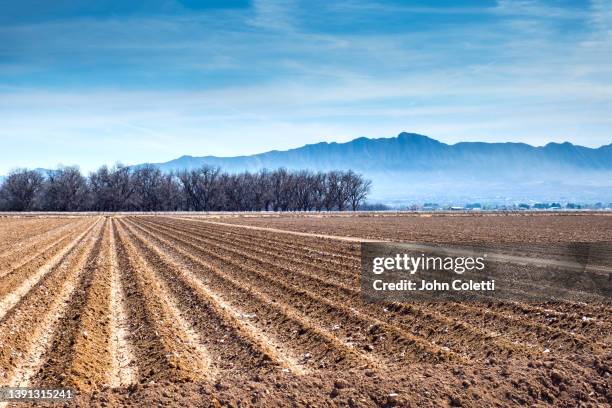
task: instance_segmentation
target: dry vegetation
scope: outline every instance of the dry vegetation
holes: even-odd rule
[[[359,242],[249,228],[230,223],[324,234],[414,241],[446,238],[492,240],[583,241],[610,240],[612,217],[604,215],[488,217],[425,217],[411,216],[375,217],[239,217],[115,216],[0,218],[0,385],[69,386],[78,390],[80,405],[107,406],[117,405],[154,406],[161,404],[189,406],[249,405],[270,406],[506,406],[510,405],[607,406],[612,402],[611,357],[612,309],[611,305],[562,303],[539,305],[488,300],[476,303],[363,304],[359,291]]]

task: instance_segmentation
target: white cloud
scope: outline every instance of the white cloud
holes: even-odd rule
[[[0,173],[15,165],[39,166],[86,161],[85,168],[119,160],[129,163],[150,160],[166,160],[184,154],[233,155],[293,147],[322,140],[346,140],[360,136],[392,136],[403,130],[420,132],[451,142],[467,139],[523,141],[539,145],[553,139],[594,146],[610,142],[612,95],[612,62],[609,1],[597,0],[577,13],[542,2],[528,1],[500,1],[497,7],[460,8],[462,13],[479,15],[466,24],[444,24],[443,29],[418,29],[365,31],[314,29],[309,23],[318,10],[300,8],[298,2],[269,0],[256,2],[253,9],[170,16],[136,16],[95,20],[83,18],[59,22],[0,26],[0,53],[7,62],[0,61],[0,77],[6,85],[0,88],[0,134],[6,154],[0,166]],[[328,7],[332,17],[350,25],[354,18],[390,12],[388,4],[335,2]],[[393,13],[455,13],[455,8],[412,8],[397,6]],[[15,152],[26,146],[35,149],[40,144],[40,154],[20,158]]]

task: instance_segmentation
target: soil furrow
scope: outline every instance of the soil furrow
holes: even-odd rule
[[[317,325],[295,311],[291,305],[281,304],[278,300],[265,295],[248,281],[237,280],[228,275],[225,270],[218,268],[195,256],[193,252],[139,226],[149,240],[153,241],[158,245],[170,250],[195,273],[203,284],[209,287],[216,293],[222,293],[225,300],[231,303],[234,308],[237,304],[246,315],[252,316],[252,323],[266,333],[272,331],[274,337],[290,345],[292,349],[305,350],[305,362],[317,364],[318,368],[331,367],[380,366],[380,363],[364,352],[357,349],[352,345],[339,339],[328,331]]]
[[[512,291],[518,296],[530,293],[534,288],[538,288],[536,293],[541,293],[542,288],[541,285],[534,285],[529,282],[520,283],[514,281],[512,284]],[[530,262],[532,261],[541,267],[544,265],[555,265],[556,260],[551,260],[532,258],[520,258]],[[319,270],[325,270],[330,271],[330,274],[336,281],[339,273],[344,275],[340,270],[332,268],[327,268],[322,265],[317,265]],[[509,260],[511,256],[503,254],[497,254],[498,261],[502,262]],[[478,295],[482,297],[482,301],[494,300],[494,295],[493,297],[487,294],[483,295]],[[575,304],[561,299],[560,304],[566,304],[570,306]],[[201,236],[202,232],[195,229],[191,229]],[[423,247],[432,248],[431,246],[414,245],[419,248]],[[185,225],[181,225],[180,230],[185,229]],[[267,247],[267,254],[271,253],[269,247]],[[210,237],[210,230],[207,230],[208,234],[205,236]],[[248,247],[251,249],[253,245],[249,243]],[[585,309],[589,309],[589,305],[585,305]],[[455,249],[460,252],[464,250],[461,249]],[[301,265],[308,265],[308,263],[306,262]],[[265,234],[265,231],[258,231]],[[405,244],[409,246],[413,244]],[[294,264],[295,260],[292,261]]]
[[[244,407],[251,406],[402,407],[609,406],[612,402],[612,302],[542,301],[528,297],[536,280],[518,278],[532,273],[555,272],[523,258],[535,257],[547,266],[587,261],[604,270],[612,260],[612,248],[603,229],[612,222],[611,216],[516,216],[368,214],[237,214],[63,214],[0,215],[0,386],[68,387],[78,391],[74,401],[60,401],[61,406],[171,406]],[[360,254],[360,237],[405,242],[408,250],[451,242],[447,247],[457,255],[469,245],[501,254],[495,265],[513,284],[514,301],[481,295],[463,303],[445,300],[367,303],[361,295]],[[28,401],[25,406],[47,406],[53,403]],[[0,402],[0,407],[25,404]]]
[[[288,214],[277,214],[267,217],[223,217],[223,223],[251,227],[261,227],[292,232],[316,234],[328,234],[394,241],[411,242],[445,242],[450,236],[454,242],[502,242],[507,243],[526,242],[540,244],[577,241],[588,242],[612,241],[612,218],[609,213],[550,213],[540,212],[516,213],[501,212],[481,214],[417,213],[365,214],[361,216],[357,214],[322,214],[313,216],[309,214],[294,215]]]
[[[159,247],[153,245],[128,224],[127,229],[136,237],[138,246],[152,263],[158,265],[157,273],[164,279],[176,298],[180,300],[179,306],[189,318],[194,326],[205,336],[206,347],[216,356],[215,364],[219,369],[230,370],[252,371],[255,375],[257,371],[269,369],[272,364],[299,374],[303,373],[303,368],[296,362],[297,358],[290,358],[291,353],[279,346],[278,342],[270,339],[248,322],[243,313],[234,309],[218,295],[204,285],[190,272],[188,267]]]
[[[245,228],[237,228],[243,231],[253,231],[253,233],[267,234],[279,236],[288,236],[294,238],[296,237],[295,232],[304,233],[305,237],[312,235],[308,231],[304,230],[297,231],[289,227],[280,233],[274,234],[258,227],[251,228],[251,225],[246,225],[238,219],[230,218],[226,219],[224,223],[217,223],[201,218],[172,217],[172,219],[185,219],[196,220],[200,223],[217,224],[221,228],[232,225]],[[581,312],[584,314],[595,314],[605,312],[604,314],[608,316],[612,316],[612,308],[608,305],[596,305],[578,304],[570,302],[558,302],[549,306],[554,308],[559,312],[564,313],[575,314],[575,312]],[[341,223],[335,221],[336,216],[328,216],[324,224],[319,224],[320,227],[328,228],[328,224],[339,224],[340,229],[336,233],[341,233],[342,228],[352,224],[369,227],[384,223],[380,218],[376,223],[368,221],[369,217],[365,217],[361,219],[353,219],[349,217],[340,217]],[[445,233],[435,238],[427,237],[414,238],[413,241],[422,242],[444,242],[448,241],[448,234]],[[401,223],[417,221],[420,222],[419,217],[409,216],[396,217],[391,215],[388,220],[397,220]],[[452,229],[456,228],[451,224],[460,221],[455,217],[447,217],[441,216],[433,219],[442,222],[449,218],[453,221],[440,230]],[[298,218],[286,217],[292,221],[286,225],[297,225],[297,220],[303,219],[305,222],[309,218],[296,217]],[[261,219],[248,219],[256,226],[262,224],[258,221],[265,221],[263,226],[265,227],[267,223],[266,218]],[[488,247],[495,244],[496,241],[491,241],[491,237],[487,236],[482,236],[481,242],[489,242]],[[593,217],[589,222],[595,221],[596,222],[607,221],[610,217],[597,217]],[[550,253],[550,244],[539,243],[540,247]],[[484,217],[481,221],[499,221],[500,219],[496,217]],[[564,218],[567,220],[574,218],[578,221],[585,220],[590,217],[576,217],[572,216]],[[479,240],[472,236],[464,242],[473,242],[477,244]],[[515,217],[511,217],[504,220],[513,221],[521,220]],[[525,241],[518,239],[516,243],[533,242],[532,239]],[[473,222],[473,218],[467,217],[466,222]],[[462,239],[455,239],[454,242],[462,242]],[[274,221],[276,217],[270,217],[270,222]],[[509,243],[505,243],[503,248],[508,247]],[[602,245],[597,246],[598,242],[593,242],[597,248]],[[408,241],[404,238],[397,240],[402,241]],[[527,255],[539,255],[536,253],[531,253]],[[430,218],[425,218],[429,223]],[[600,237],[595,241],[601,241]],[[599,244],[605,244],[605,242],[599,242]],[[609,248],[609,241],[606,247]],[[529,245],[538,245],[533,243]],[[166,216],[164,219],[170,218]],[[606,259],[610,259],[609,255]],[[367,220],[367,223],[362,222]],[[419,227],[424,229],[424,226]],[[314,234],[315,237],[319,235]]]
[[[505,329],[501,329],[498,324],[495,332],[488,329],[480,334],[484,340],[490,341],[496,337],[503,336],[516,343],[524,343],[527,338],[532,338],[531,344],[541,344],[543,350],[551,345],[551,340],[555,345],[560,344],[573,349],[588,352],[598,342],[571,331],[530,322],[523,317],[508,316],[491,312],[484,313],[478,308],[471,307],[467,305],[456,305],[461,309],[469,308],[469,312],[461,315],[464,319],[460,321],[453,315],[448,315],[443,307],[425,312],[416,305],[412,305],[408,311],[416,311],[416,315],[430,322],[438,321],[444,326],[437,328],[440,334],[452,327],[459,328],[464,331],[482,331],[477,327],[488,328],[491,322],[487,317],[496,316],[495,323],[507,322]],[[249,251],[240,252],[240,256],[264,262],[271,258],[275,261],[267,264],[286,272],[290,270],[302,279],[313,279],[312,290],[320,290],[326,287],[330,295],[340,294],[344,295],[359,303],[359,290],[341,283],[336,283],[333,277],[333,271],[325,274],[319,274],[314,271],[322,269],[319,262],[313,266],[301,261],[301,268],[295,268],[296,259],[269,249],[265,250],[253,250],[250,244],[245,246]],[[219,246],[224,243],[222,233],[210,233],[206,235],[201,231],[185,229],[192,232],[192,236],[215,240],[215,245]],[[420,322],[412,320],[405,323],[406,327],[414,327]],[[401,319],[394,318],[393,324],[402,324]],[[380,315],[380,310],[376,309],[374,313]],[[601,331],[597,331],[597,336],[601,338]],[[251,256],[255,253],[262,255],[257,257]],[[402,317],[406,317],[405,309]],[[306,274],[301,271],[308,270]],[[445,345],[453,348],[451,344]],[[285,276],[284,273],[277,276]]]
[[[129,339],[138,362],[139,383],[144,383],[164,381],[177,381],[182,382],[207,379],[211,377],[209,357],[201,346],[199,337],[180,314],[175,306],[169,302],[167,291],[151,272],[150,264],[136,249],[124,230],[117,223],[117,257],[119,269],[121,273],[121,283],[125,291],[126,307],[130,324],[130,332]]]
[[[158,230],[158,232],[190,248],[204,258],[208,262],[216,265],[220,268],[231,272],[241,281],[249,281],[278,301],[285,299],[286,304],[290,304],[309,317],[316,317],[322,321],[328,321],[333,318],[341,325],[333,334],[346,336],[360,348],[378,355],[394,355],[393,363],[397,362],[398,357],[408,360],[462,358],[451,351],[412,334],[391,326],[376,318],[364,314],[355,309],[322,297],[301,288],[301,282],[296,280],[293,284],[284,283],[281,279],[269,275],[261,270],[215,251],[215,247],[205,247],[189,238],[180,238]]]
[[[160,221],[174,222],[178,225],[189,225],[202,231],[207,231],[222,232],[230,236],[235,240],[246,240],[255,239],[264,243],[273,244],[284,251],[295,251],[301,253],[310,253],[314,256],[323,256],[331,260],[339,263],[352,262],[359,262],[360,245],[358,243],[328,240],[330,239],[302,237],[297,241],[294,236],[283,234],[276,234],[265,231],[240,228],[233,228],[228,226],[209,223],[203,220],[197,220],[181,218],[167,217],[160,217],[155,220]]]
[[[53,253],[59,251],[64,243],[78,234],[88,222],[86,219],[79,223],[67,226],[67,231],[62,234],[44,239],[35,241],[27,250],[18,251],[4,259],[0,260],[0,286],[4,282],[9,281],[15,274],[27,269],[38,262],[39,263],[52,256]]]
[[[44,233],[74,220],[74,217],[67,217],[53,218],[49,217],[29,218],[25,218],[13,216],[6,217],[0,216],[0,242],[3,245],[7,244],[11,239],[17,242],[23,239],[27,239],[37,234]]]
[[[580,330],[576,330],[579,323],[573,328],[565,326],[561,328],[551,324],[547,325],[531,318],[531,316],[519,317],[509,314],[498,312],[495,307],[479,304],[470,304],[454,303],[450,304],[442,303],[427,304],[429,309],[444,312],[452,310],[455,317],[479,327],[487,327],[495,335],[529,342],[533,344],[538,344],[540,349],[560,349],[577,353],[594,353],[606,349],[610,334],[600,330],[580,333]]]
[[[273,255],[280,259],[284,260],[289,257],[293,260],[294,264],[310,269],[314,272],[321,271],[325,271],[330,275],[342,282],[353,283],[357,282],[359,275],[354,272],[360,269],[360,262],[359,258],[348,260],[336,260],[332,258],[327,254],[309,249],[301,249],[287,248],[277,242],[270,241],[266,238],[255,235],[244,238],[237,238],[232,233],[219,229],[212,229],[196,227],[177,223],[165,223],[162,221],[157,221],[160,225],[164,225],[210,238],[215,238],[226,242],[229,241],[238,246],[246,246],[255,252],[260,253],[272,254],[271,248],[275,249]],[[299,242],[297,239],[293,242]]]
[[[315,298],[320,294],[330,299],[337,298],[340,303],[349,307],[353,315],[357,316],[363,313],[363,317],[375,321],[370,324],[379,326],[377,339],[387,331],[390,336],[394,333],[412,338],[416,335],[420,336],[433,344],[468,355],[484,358],[493,352],[500,353],[511,353],[515,352],[529,354],[529,350],[525,347],[506,341],[502,338],[496,338],[483,331],[464,322],[459,322],[433,313],[420,310],[416,313],[402,315],[400,319],[394,319],[393,325],[387,325],[386,318],[387,313],[381,313],[383,307],[364,305],[361,299],[359,290],[322,279],[291,268],[292,260],[287,260],[282,264],[270,262],[254,256],[250,252],[239,250],[218,240],[214,241],[209,238],[200,238],[192,235],[190,239],[198,241],[200,245],[210,246],[229,254],[229,259],[236,255],[243,260],[242,264],[252,268],[248,270],[257,270],[270,277],[275,286],[281,285],[294,286],[299,282],[300,290],[311,297]],[[167,229],[173,234],[189,237],[180,231],[173,229]],[[397,324],[411,331],[407,334],[399,330]],[[485,347],[474,348],[474,344],[481,344]]]
[[[20,221],[15,223],[14,229],[6,229],[4,224],[0,222],[0,255],[0,259],[4,258],[18,251],[23,252],[33,243],[50,235],[54,235],[78,221],[74,219],[58,219],[54,220],[44,219],[38,219],[36,223]]]
[[[249,256],[254,257],[259,256],[264,257],[277,265],[280,264],[284,267],[299,271],[306,270],[315,279],[319,279],[323,282],[328,282],[333,285],[337,285],[340,290],[353,292],[352,288],[359,283],[359,276],[360,264],[339,264],[330,265],[325,257],[309,258],[304,259],[304,253],[287,253],[279,250],[272,244],[258,246],[256,238],[244,241],[236,240],[231,236],[227,236],[220,231],[212,231],[188,228],[181,225],[175,225],[157,221],[146,223],[157,228],[163,228],[167,231],[179,232],[183,235],[212,242],[216,246],[230,247],[235,250],[248,248]]]
[[[5,276],[6,280],[2,280],[0,293],[4,296],[0,301],[0,320],[3,320],[7,312],[19,302],[22,297],[26,294],[39,282],[41,278],[51,270],[69,254],[77,245],[82,239],[86,235],[93,229],[97,222],[94,222],[87,230],[79,235],[60,250],[48,259],[44,257],[33,265],[29,265],[29,268],[24,271],[20,271],[14,270],[10,276]]]
[[[68,387],[81,391],[89,391],[100,388],[109,382],[108,374],[111,368],[111,362],[109,342],[110,308],[110,275],[104,265],[107,253],[102,253],[104,247],[108,247],[109,233],[109,222],[106,218],[101,232],[97,235],[95,243],[86,261],[75,290],[68,304],[66,313],[58,322],[56,331],[45,357],[45,361],[34,381],[38,386],[49,387],[57,386]]]
[[[43,361],[43,356],[49,346],[52,337],[57,328],[58,323],[67,308],[70,297],[74,291],[83,267],[93,247],[100,228],[98,221],[93,227],[88,229],[77,245],[73,246],[60,263],[56,264],[34,289],[13,308],[7,314],[0,324],[0,366],[2,370],[2,384],[13,386],[28,386],[31,378],[39,369]]]
[[[270,230],[265,228],[251,227],[246,225],[238,224],[221,223],[199,218],[177,217],[163,217],[170,219],[190,221],[193,223],[198,223],[207,225],[211,227],[228,228],[232,229],[237,233],[241,233],[248,237],[252,234],[265,234],[274,241],[283,244],[290,244],[293,240],[295,236],[300,236],[301,240],[300,245],[307,245],[306,248],[313,247],[324,252],[329,253],[334,257],[352,260],[359,254],[359,244],[363,241],[360,239],[339,240],[344,245],[337,247],[337,251],[331,252],[326,244],[331,244],[334,248],[338,241],[324,236],[313,234],[303,234],[288,230]]]
[[[107,259],[110,277],[111,314],[110,329],[110,349],[112,365],[112,370],[110,374],[110,383],[111,387],[127,386],[136,382],[138,377],[137,368],[137,363],[129,339],[129,321],[127,316],[125,295],[124,290],[119,277],[120,273],[118,269],[115,226],[115,220],[111,217],[110,226],[111,230],[110,233]]]
[[[573,311],[560,311],[553,308],[557,305],[538,305],[516,302],[497,302],[494,306],[499,313],[506,313],[521,319],[529,318],[543,325],[562,328],[570,331],[579,331],[586,335],[592,333],[596,335],[602,332],[612,332],[612,313],[607,313],[603,309],[594,314],[578,307]]]

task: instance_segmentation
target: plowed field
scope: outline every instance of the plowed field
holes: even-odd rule
[[[452,302],[368,304],[361,300],[359,282],[361,238],[428,242],[450,233],[456,239],[501,241],[527,239],[536,242],[609,240],[612,216],[496,217],[441,217],[428,224],[425,218],[340,217],[326,220],[307,218],[215,218],[172,215],[144,216],[113,215],[107,216],[0,218],[0,386],[70,387],[78,393],[71,406],[391,406],[609,406],[612,402],[612,305],[603,303],[591,304],[564,302],[537,304],[487,299],[466,303]]]

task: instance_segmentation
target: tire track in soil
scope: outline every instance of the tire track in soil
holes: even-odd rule
[[[3,320],[8,311],[12,308],[51,270],[59,263],[61,262],[94,227],[97,223],[96,221],[85,231],[59,250],[59,252],[54,253],[48,261],[48,256],[39,255],[43,258],[25,270],[15,269],[0,279],[0,296],[3,296],[0,301],[0,320]],[[70,237],[61,240],[62,243],[69,240]]]
[[[119,269],[121,273],[121,283],[124,289],[130,327],[129,339],[138,364],[139,382],[144,383],[167,381],[168,382],[187,382],[201,380],[210,380],[214,374],[210,371],[211,365],[210,357],[201,345],[201,339],[181,315],[177,307],[170,302],[167,289],[153,275],[149,261],[138,252],[122,227],[117,223],[117,257]]]
[[[320,321],[329,323],[332,319],[339,323],[335,330],[334,335],[342,334],[350,339],[362,349],[378,356],[376,358],[391,359],[388,363],[397,364],[398,358],[403,358],[407,361],[440,360],[456,359],[460,361],[465,360],[463,356],[402,330],[387,324],[375,317],[368,316],[353,308],[317,295],[302,288],[298,288],[266,273],[259,269],[214,252],[215,247],[205,247],[165,232],[166,236],[196,252],[210,263],[225,271],[229,271],[241,281],[245,282],[250,281],[263,292],[278,302],[282,301],[300,311],[302,315],[311,318],[315,317]],[[365,334],[363,328],[367,329]]]
[[[266,295],[248,281],[244,282],[229,276],[224,270],[220,269],[193,255],[192,251],[186,249],[143,228],[135,222],[135,226],[146,235],[148,239],[170,251],[198,275],[199,280],[217,293],[222,293],[225,300],[234,307],[238,306],[246,314],[253,316],[253,324],[266,333],[273,331],[272,336],[284,344],[288,344],[291,349],[306,351],[303,364],[313,365],[318,368],[341,367],[347,368],[354,367],[368,367],[381,369],[382,363],[371,356],[342,341],[332,334],[296,311],[292,307]]]
[[[188,235],[193,240],[198,240],[204,245],[218,248],[242,258],[245,265],[262,271],[274,281],[273,285],[281,285],[292,286],[299,282],[302,291],[315,299],[319,293],[327,299],[338,298],[338,302],[349,308],[353,315],[373,320],[370,326],[377,326],[375,336],[396,335],[411,338],[418,336],[426,342],[439,349],[446,347],[467,356],[484,358],[493,352],[500,353],[520,353],[528,355],[529,351],[526,347],[515,344],[502,338],[497,338],[482,330],[464,322],[458,322],[430,311],[420,310],[416,306],[408,310],[417,311],[409,315],[405,313],[402,317],[411,321],[400,323],[396,318],[390,325],[387,321],[386,313],[381,313],[380,309],[362,304],[359,290],[285,267],[281,264],[269,262],[251,255],[251,251],[241,251],[222,244],[219,240],[211,242],[212,237],[198,238],[199,233]],[[170,233],[188,236],[180,231],[169,228]],[[487,347],[474,348],[474,344],[487,344]],[[292,259],[287,259],[285,264],[291,265]],[[404,326],[410,333],[399,328]]]
[[[110,383],[111,387],[115,387],[128,386],[137,382],[138,375],[136,359],[132,350],[132,346],[129,341],[129,322],[125,306],[126,304],[124,289],[121,282],[117,258],[115,223],[115,219],[111,217],[110,226],[110,231],[107,260],[110,277],[111,315],[110,329],[112,370],[110,376]]]
[[[217,367],[224,370],[238,370],[254,374],[258,371],[271,369],[276,367],[287,369],[296,374],[303,374],[305,370],[292,356],[290,351],[286,350],[275,340],[271,339],[249,322],[244,313],[235,309],[227,302],[200,282],[191,272],[188,267],[162,248],[149,242],[139,233],[135,231],[131,223],[126,223],[126,229],[137,239],[137,246],[153,264],[158,265],[157,274],[162,277],[177,299],[183,313],[188,314],[192,324],[205,334],[206,347],[216,356],[214,360]]]
[[[557,344],[564,340],[562,346],[585,351],[592,350],[592,346],[601,347],[605,346],[594,338],[588,338],[578,333],[525,320],[524,316],[518,317],[502,314],[468,305],[457,304],[452,315],[445,313],[444,307],[431,306],[427,312],[415,305],[401,310],[416,311],[418,316],[439,321],[449,327],[462,328],[469,331],[471,325],[477,332],[487,328],[491,322],[491,317],[495,317],[495,323],[504,322],[507,330],[502,329],[501,333],[488,330],[482,334],[486,340],[501,336],[513,344],[525,343],[526,336],[530,338],[536,337],[535,342],[544,345]],[[359,296],[359,291],[344,284],[336,284],[333,270],[327,268],[328,274],[314,284],[314,288],[319,289],[319,285],[328,287],[332,294],[339,293],[355,298]],[[295,259],[280,255],[276,251],[253,249],[253,245],[244,245],[249,248],[248,254],[242,253],[242,256],[248,257],[255,252],[278,261],[273,266],[287,270],[287,266],[296,264]],[[217,242],[223,242],[224,235],[222,231],[215,231],[207,230],[206,239],[213,239]],[[170,226],[172,228],[191,231],[196,236],[203,237],[204,232],[199,229],[187,228],[180,224]],[[305,262],[299,262],[308,271],[308,275],[316,269],[322,270],[321,263],[309,265]],[[314,272],[312,278],[318,280],[321,274]],[[407,327],[414,327],[418,322],[410,321]],[[465,311],[458,316],[454,313],[458,309]],[[392,303],[385,308],[397,309]],[[601,339],[601,330],[596,333]],[[441,327],[440,334],[445,328]],[[301,274],[299,270],[294,273]],[[396,318],[394,323],[399,323]],[[536,343],[530,346],[536,347]],[[547,347],[543,346],[542,350]]]
[[[94,224],[81,235],[80,239],[63,258],[52,269],[33,290],[12,309],[7,314],[0,324],[0,366],[2,370],[1,382],[6,386],[28,386],[31,379],[39,369],[43,361],[43,357],[50,344],[51,339],[59,321],[64,313],[86,261],[95,244],[96,237],[101,226],[99,218]]]

